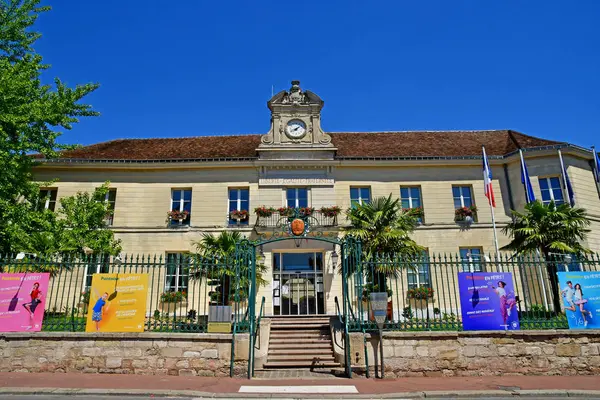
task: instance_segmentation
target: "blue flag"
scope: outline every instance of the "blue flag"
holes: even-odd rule
[[[528,172],[526,164],[523,158],[522,152],[520,150],[521,164],[521,180],[524,186],[525,190],[526,198],[526,202],[528,203],[536,201],[535,195],[533,189]]]

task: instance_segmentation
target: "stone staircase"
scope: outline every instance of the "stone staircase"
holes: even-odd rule
[[[331,335],[329,325],[329,317],[323,316],[304,316],[300,317],[272,317],[271,322],[269,346],[267,361],[264,365],[263,369],[314,368],[335,368],[340,367],[339,363],[335,362]]]

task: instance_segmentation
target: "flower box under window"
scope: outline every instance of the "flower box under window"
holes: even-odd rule
[[[477,218],[477,209],[474,205],[469,207],[463,207],[455,209],[455,219],[454,217],[455,222],[459,222],[470,223],[475,222]]]
[[[167,214],[170,221],[177,221],[182,222],[187,220],[189,216],[189,212],[186,210],[181,211],[177,210],[172,210],[167,213]]]
[[[276,210],[272,207],[261,206],[254,209],[255,214],[259,217],[266,218],[270,217],[274,214]]]
[[[234,210],[230,212],[230,219],[238,221],[245,221],[249,218],[249,214],[247,210]]]

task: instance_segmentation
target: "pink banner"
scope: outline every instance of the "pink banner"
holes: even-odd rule
[[[49,278],[49,273],[6,273],[0,275],[0,332],[40,331],[45,309]]]

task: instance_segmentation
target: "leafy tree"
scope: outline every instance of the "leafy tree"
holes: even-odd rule
[[[366,292],[377,291],[387,291],[391,294],[386,284],[386,277],[397,275],[401,265],[393,261],[395,256],[415,257],[421,254],[424,248],[418,245],[410,236],[418,224],[417,211],[409,210],[403,213],[399,199],[393,200],[391,196],[375,198],[370,202],[352,208],[346,213],[351,226],[344,228],[345,232],[361,240],[363,255],[363,260],[368,267],[366,272],[368,281],[366,287]],[[367,296],[368,292],[362,295]]]
[[[34,181],[32,170],[38,159],[31,154],[36,153],[45,158],[55,157],[57,152],[68,147],[58,144],[57,140],[63,130],[68,129],[82,117],[99,115],[89,105],[79,103],[82,98],[97,88],[97,84],[77,85],[73,90],[56,78],[52,85],[41,83],[41,72],[50,68],[43,63],[40,55],[36,53],[33,46],[41,34],[31,29],[39,15],[51,8],[39,6],[40,0],[0,0],[0,100],[0,171],[0,253],[16,251],[25,236],[39,235],[33,240],[44,241],[48,238],[39,237],[40,227],[52,222],[49,214],[35,207],[39,193],[39,184]]]
[[[217,286],[211,297],[213,301],[219,304],[226,304],[236,299],[233,286],[237,285],[235,279],[239,279],[239,286],[238,299],[243,300],[247,299],[250,285],[249,270],[249,263],[242,262],[237,266],[238,261],[235,256],[236,246],[244,238],[240,232],[234,231],[223,231],[217,236],[208,233],[204,233],[201,240],[193,243],[198,253],[194,259],[194,265],[190,273],[193,278],[199,279],[206,278]],[[256,268],[256,277],[257,287],[263,286],[267,284],[263,276],[266,272],[266,266],[257,259]]]
[[[121,241],[114,238],[113,230],[107,229],[107,217],[111,214],[110,205],[104,200],[109,188],[108,182],[91,192],[79,192],[72,196],[62,198],[60,202],[61,206],[56,213],[48,210],[43,210],[38,214],[44,216],[39,221],[34,232],[20,240],[18,251],[27,253],[27,257],[21,260],[12,261],[6,266],[20,271],[31,271],[57,273],[62,269],[68,269],[73,265],[68,261],[81,260],[87,263],[94,264],[101,262],[100,258],[121,253]]]
[[[585,210],[581,208],[574,208],[567,204],[556,205],[553,201],[546,205],[539,201],[535,201],[526,205],[523,213],[512,210],[513,220],[502,231],[512,239],[510,243],[501,249],[506,250],[511,250],[519,254],[526,254],[539,253],[545,258],[547,270],[553,293],[553,304],[556,311],[561,309],[559,289],[557,275],[557,262],[553,254],[584,254],[591,251],[581,244],[586,238],[589,231],[590,221]]]
[[[58,212],[57,227],[59,234],[59,243],[57,247],[63,252],[79,255],[86,252],[98,255],[117,255],[121,250],[121,241],[114,238],[114,234],[112,230],[107,229],[107,219],[111,212],[110,206],[105,200],[109,187],[108,182],[95,189],[93,193],[79,191],[76,195],[60,199],[61,207]]]

